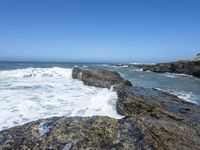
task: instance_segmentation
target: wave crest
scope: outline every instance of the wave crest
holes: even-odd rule
[[[0,71],[0,78],[23,78],[40,77],[63,77],[67,78],[71,77],[71,71],[72,69],[61,68],[57,67],[52,67],[54,68],[34,68],[20,69],[5,71]]]

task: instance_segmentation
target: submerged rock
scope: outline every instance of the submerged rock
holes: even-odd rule
[[[109,88],[115,85],[113,89],[118,93],[118,100],[116,106],[117,112],[125,117],[118,120],[113,118],[100,116],[86,117],[69,117],[71,118],[62,117],[43,119],[20,126],[14,127],[6,130],[0,131],[0,149],[62,149],[66,150],[71,149],[112,149],[149,150],[153,149],[164,150],[172,150],[176,149],[185,150],[193,150],[200,149],[200,106],[184,101],[173,95],[156,89],[146,88],[132,85],[129,81],[125,80],[116,72],[105,70],[92,70],[75,67],[73,70],[72,77],[83,81],[86,85]]]

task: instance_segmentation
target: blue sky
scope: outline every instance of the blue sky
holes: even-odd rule
[[[0,0],[0,60],[17,60],[52,61],[79,61],[102,62],[161,62],[191,58],[195,55],[200,52],[200,0],[120,0]]]

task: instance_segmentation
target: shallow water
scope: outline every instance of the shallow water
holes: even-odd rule
[[[150,72],[144,72],[140,69],[133,67],[129,67],[125,66],[121,67],[116,67],[109,64],[78,63],[58,63],[50,62],[46,63],[42,62],[0,62],[0,130],[42,118],[45,118],[55,116],[88,116],[97,115],[108,116],[116,118],[120,118],[115,109],[115,105],[117,98],[117,94],[111,90],[103,88],[99,88],[83,85],[82,81],[75,80],[71,78],[72,69],[75,65],[90,68],[105,68],[111,70],[117,71],[125,78],[129,80],[134,84],[147,87],[156,88],[175,94],[181,98],[194,103],[200,104],[200,79],[185,75],[173,74],[166,73],[162,74]]]

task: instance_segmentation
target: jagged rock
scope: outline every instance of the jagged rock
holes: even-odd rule
[[[168,93],[155,89],[136,86],[116,85],[114,88],[118,95],[118,100],[116,106],[117,112],[122,115],[130,117],[139,128],[144,131],[144,134],[149,137],[149,141],[154,144],[155,149],[198,149],[200,146],[200,142],[198,142],[200,139],[200,108],[198,105],[187,102],[178,98],[178,97]],[[89,76],[90,80],[95,76]],[[187,136],[191,133],[191,136]]]
[[[145,71],[150,70],[150,71],[164,73],[164,72],[177,73],[182,73],[195,76],[196,77],[200,77],[200,61],[180,61],[178,62],[171,63],[159,64],[153,65],[147,66],[149,65],[144,66],[143,70]]]
[[[98,69],[94,70],[81,68],[76,67],[74,68],[73,69],[72,76],[74,79],[78,79],[82,81],[86,85],[99,87],[106,88],[110,88],[114,85],[121,85],[132,86],[131,82],[122,78],[121,77],[119,73],[113,71],[109,71],[104,69]]]
[[[137,65],[131,65],[133,66],[140,67],[138,68],[143,68],[143,71],[149,71],[147,70],[154,72],[163,73],[167,72],[172,73],[184,74],[191,75],[195,77],[200,77],[200,60],[196,59],[195,60],[189,61],[180,61],[168,63],[161,63],[153,65],[141,65],[143,64]]]
[[[117,112],[122,115],[132,117],[139,124],[137,124],[140,129],[144,130],[145,136],[146,134],[157,149],[200,149],[200,108],[199,106],[182,100],[175,96],[165,92],[154,89],[145,88],[141,87],[131,87],[129,88],[124,88],[118,91],[118,95],[119,99],[117,102]]]
[[[79,117],[65,118],[66,117],[44,119],[33,122],[6,130],[0,132],[0,149],[14,149],[18,150],[25,149],[36,149],[34,150],[43,149],[62,149],[66,150],[75,149],[79,150],[82,149],[118,149],[145,150],[149,150],[154,149],[152,145],[148,141],[142,132],[142,130],[138,128],[136,124],[133,123],[133,120],[126,118],[119,120],[107,117],[94,116],[90,118],[89,117],[83,118]]]

